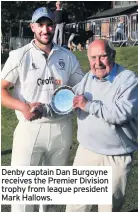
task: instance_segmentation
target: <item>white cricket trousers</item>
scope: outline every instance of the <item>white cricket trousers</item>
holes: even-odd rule
[[[66,119],[62,120],[52,123],[40,123],[26,122],[20,121],[16,128],[14,133],[13,142],[12,157],[11,166],[35,166],[39,165],[50,166],[62,166],[66,165],[69,156],[70,148],[72,144],[72,121],[70,116]],[[12,204],[12,212],[34,212],[34,205],[22,205]],[[55,212],[55,206],[49,205],[40,205],[39,212]]]
[[[123,203],[125,192],[126,185],[129,173],[130,173],[132,164],[132,159],[131,154],[119,156],[110,156],[106,155],[98,154],[86,149],[80,145],[79,146],[77,150],[73,166],[112,166],[112,205],[98,205],[98,212],[120,212]],[[67,205],[66,210],[66,212],[90,212],[92,205]]]

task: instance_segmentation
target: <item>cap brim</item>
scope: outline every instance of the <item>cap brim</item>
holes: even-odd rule
[[[40,20],[38,19],[45,18],[50,19],[53,23],[54,21],[54,20],[47,16],[43,16],[45,15],[38,17],[37,20],[32,20],[32,23],[36,23]]]

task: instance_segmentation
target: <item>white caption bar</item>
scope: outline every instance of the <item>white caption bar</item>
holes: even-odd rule
[[[109,166],[106,167],[104,166],[95,167],[97,166],[51,166],[45,167],[37,166],[21,167],[1,166],[1,185],[0,200],[2,204],[9,204],[13,203],[20,204],[66,204],[112,204],[112,168]]]

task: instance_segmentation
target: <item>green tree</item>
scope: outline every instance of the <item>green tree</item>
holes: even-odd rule
[[[56,9],[55,6],[56,1],[2,1],[1,4],[1,24],[3,35],[4,35],[10,31],[10,26],[13,27],[19,27],[19,20],[30,20],[33,12],[36,8],[44,6],[46,6],[50,8],[54,11]],[[95,1],[75,1],[77,2],[71,1],[63,1],[62,4],[63,8],[67,11],[68,15],[69,22],[80,21],[84,21],[86,17],[90,16],[94,14],[98,11],[103,11],[101,10],[109,9],[111,6],[111,1],[106,2],[100,1],[99,2]]]

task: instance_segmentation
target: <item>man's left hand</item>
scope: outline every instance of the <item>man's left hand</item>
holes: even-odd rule
[[[75,97],[74,98],[73,103],[73,107],[76,108],[81,108],[79,109],[84,110],[85,106],[86,106],[87,102],[86,98],[82,95],[80,95]]]

